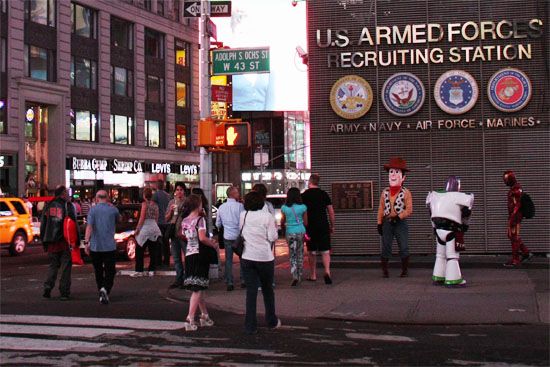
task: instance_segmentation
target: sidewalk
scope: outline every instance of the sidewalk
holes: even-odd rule
[[[431,278],[433,256],[411,257],[411,265],[408,278],[400,278],[399,259],[395,257],[390,264],[390,279],[382,279],[378,259],[374,257],[361,257],[333,258],[332,285],[324,285],[322,266],[318,264],[318,278],[316,282],[304,281],[296,287],[290,287],[291,278],[286,247],[277,245],[277,250],[275,275],[276,283],[275,293],[277,314],[282,318],[324,318],[389,323],[432,324],[525,324],[550,323],[549,311],[548,258],[538,256],[520,269],[508,269],[501,266],[508,259],[504,256],[464,256],[461,262],[464,277],[468,283],[464,288],[448,288],[432,285]],[[238,314],[245,314],[245,289],[239,289],[238,263],[233,267],[236,289],[228,293],[222,279],[213,281],[206,294],[209,306]],[[191,293],[184,290],[176,289],[166,291],[170,297],[187,301]],[[258,302],[258,311],[263,312],[262,296],[259,291]],[[304,279],[308,273],[306,259]]]

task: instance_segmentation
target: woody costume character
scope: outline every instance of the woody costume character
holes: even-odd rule
[[[411,192],[402,185],[406,177],[405,173],[409,171],[406,165],[406,161],[398,157],[390,158],[389,164],[384,165],[384,169],[389,173],[389,186],[383,190],[380,197],[377,220],[377,226],[378,232],[382,238],[381,264],[384,278],[389,278],[388,265],[389,259],[392,254],[392,244],[394,237],[398,244],[402,267],[401,277],[408,277],[409,252],[408,243],[408,229],[407,218],[412,214],[413,208]]]
[[[426,204],[429,209],[432,223],[436,237],[436,259],[433,271],[432,281],[436,284],[443,284],[449,287],[460,286],[467,284],[462,276],[459,264],[459,250],[463,248],[463,237],[464,233],[468,228],[468,220],[471,214],[474,198],[474,194],[467,194],[460,192],[460,179],[455,176],[450,176],[447,181],[446,187],[446,191],[435,191],[429,192],[426,200]]]
[[[510,267],[517,267],[523,262],[529,260],[533,255],[525,245],[520,236],[521,223],[523,216],[521,209],[521,198],[523,191],[521,186],[517,180],[514,171],[508,170],[503,173],[503,181],[510,188],[507,194],[508,220],[507,231],[507,235],[511,242],[512,252],[512,258],[503,266]],[[522,255],[520,259],[520,251]]]

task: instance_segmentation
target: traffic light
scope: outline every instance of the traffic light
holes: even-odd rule
[[[245,148],[250,147],[251,134],[250,133],[250,126],[248,122],[233,122],[224,124],[225,138],[225,142],[224,146],[227,148]]]

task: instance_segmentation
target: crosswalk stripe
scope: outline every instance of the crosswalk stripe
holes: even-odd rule
[[[0,334],[4,335],[9,334],[45,335],[53,335],[65,337],[72,337],[93,338],[105,334],[123,335],[131,333],[134,330],[126,329],[115,329],[99,328],[60,326],[32,325],[10,324],[0,324]]]
[[[184,328],[184,322],[155,320],[126,319],[104,318],[69,317],[59,316],[31,315],[22,315],[4,314],[0,316],[0,323],[34,324],[57,325],[86,326],[93,326],[115,328],[124,328],[142,330],[177,330]]]
[[[368,333],[346,333],[346,337],[351,339],[370,340],[384,341],[405,342],[416,342],[416,339],[404,336],[394,335],[366,334]]]
[[[38,339],[15,337],[8,337],[0,336],[0,350],[21,350],[44,351],[65,351],[74,349],[95,351],[107,344],[102,343],[86,342],[79,341],[51,339]]]

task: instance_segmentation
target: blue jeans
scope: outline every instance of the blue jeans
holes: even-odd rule
[[[233,266],[233,251],[232,246],[235,240],[224,239],[225,253],[225,279],[227,285],[234,285],[232,270]],[[240,279],[241,283],[245,283],[244,282],[242,263],[241,262],[240,271]]]
[[[395,236],[399,249],[399,254],[401,258],[409,257],[408,238],[408,225],[406,220],[400,220],[394,223],[389,220],[385,219],[382,225],[383,236],[382,234],[382,252],[381,257],[385,259],[391,258],[392,254],[392,245],[393,239]]]
[[[274,291],[272,286],[274,278],[274,261],[263,262],[241,259],[241,265],[246,285],[246,302],[245,331],[248,333],[253,333],[257,331],[257,313],[256,309],[258,288],[257,284],[261,284],[264,302],[265,314],[265,319],[268,327],[275,327],[278,322],[278,318],[275,313],[275,300]]]
[[[176,273],[176,278],[175,282],[183,284],[184,276],[184,272],[182,252],[185,257],[186,249],[186,242],[176,237],[171,239],[171,253],[174,260],[174,264]]]

